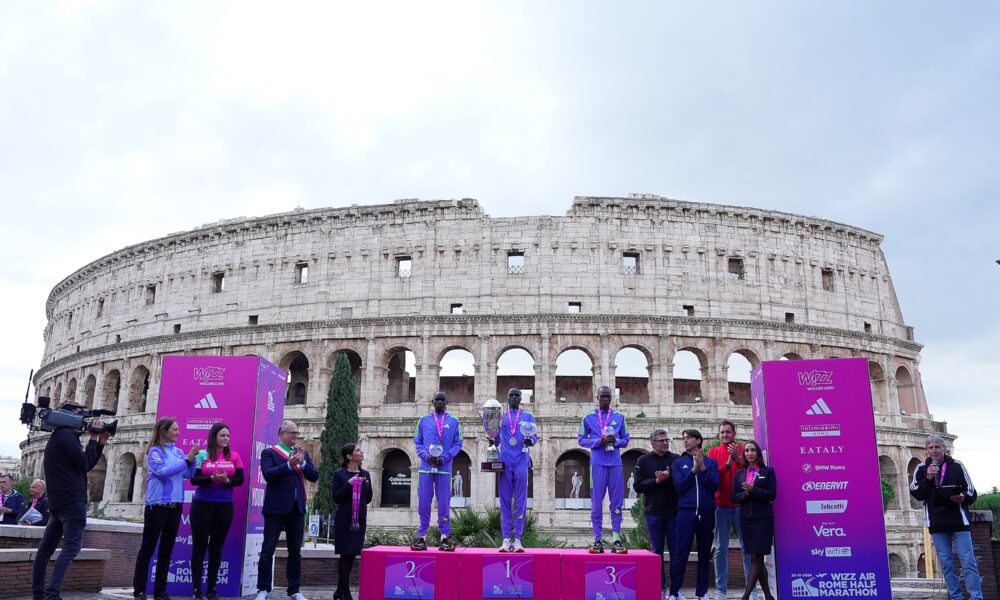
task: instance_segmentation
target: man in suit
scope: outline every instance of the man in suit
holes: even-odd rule
[[[261,474],[267,483],[262,510],[265,522],[263,542],[259,558],[258,573],[258,592],[256,600],[265,600],[272,587],[272,569],[273,557],[281,531],[285,530],[288,554],[286,569],[288,586],[287,593],[292,600],[307,600],[299,591],[301,566],[301,555],[306,507],[305,481],[316,482],[320,475],[305,449],[295,446],[300,434],[297,425],[289,420],[284,420],[279,427],[279,444],[262,451],[260,460]]]
[[[30,501],[25,509],[25,514],[32,508],[41,515],[41,519],[35,522],[31,522],[26,519],[26,515],[22,515],[20,524],[46,527],[49,515],[49,508],[48,497],[46,493],[46,485],[44,481],[40,479],[35,479],[30,486],[30,493],[31,497]]]

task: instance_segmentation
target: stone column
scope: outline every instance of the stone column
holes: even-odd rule
[[[476,407],[494,396],[496,386],[495,379],[492,379],[492,385],[490,385],[490,335],[486,334],[479,334],[479,350],[475,372],[475,392],[473,402]]]
[[[540,356],[535,363],[535,387],[533,400],[535,404],[536,416],[551,405],[554,400],[555,393],[554,384],[554,373],[549,357],[550,351],[549,347],[550,337],[547,333],[543,333],[540,338],[541,342],[540,347]]]
[[[145,412],[150,413],[156,413],[158,405],[158,395],[160,387],[162,375],[162,362],[159,356],[151,352],[149,366],[150,376],[149,387],[147,395]],[[145,457],[145,452],[141,454]],[[141,381],[138,385],[142,385]]]
[[[534,473],[533,497],[534,512],[537,516],[539,526],[551,526],[553,520],[555,492],[554,485],[554,463],[550,455],[550,440],[542,436],[539,446],[532,450],[533,467]]]
[[[363,365],[362,379],[363,383],[359,403],[363,413],[367,412],[380,404],[384,398],[384,388],[387,370],[381,365],[376,365],[376,339],[373,335],[366,338],[367,343],[366,356]],[[379,375],[380,386],[376,387],[376,375]]]
[[[615,389],[614,380],[614,371],[611,362],[609,342],[609,338],[607,334],[600,334],[600,354],[599,358],[600,364],[600,372],[599,379],[594,384],[594,394],[596,398],[596,388],[604,385],[608,386],[613,390]]]

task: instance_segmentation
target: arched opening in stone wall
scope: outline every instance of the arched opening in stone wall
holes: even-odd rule
[[[128,394],[128,401],[130,412],[145,412],[149,386],[150,372],[145,366],[139,365],[134,369],[130,378]]]
[[[778,360],[800,360],[803,358],[799,354],[792,352],[788,352],[781,356]]]
[[[398,449],[392,449],[385,454],[382,465],[382,478],[380,507],[410,507],[411,482],[411,462],[406,453]]]
[[[131,453],[124,453],[117,462],[116,469],[116,489],[117,495],[116,500],[119,502],[133,502],[135,481],[137,472],[136,457]]]
[[[121,375],[119,370],[113,369],[105,375],[102,386],[102,390],[101,407],[110,410],[117,412],[121,388]]]
[[[84,403],[87,408],[94,408],[94,403],[96,388],[96,378],[92,373],[85,379],[84,386]]]
[[[643,351],[635,347],[624,347],[617,352],[614,359],[615,371],[615,388],[620,403],[631,404],[644,404],[650,402],[650,384],[649,359]]]
[[[531,403],[534,394],[535,380],[534,368],[535,362],[532,356],[527,350],[518,347],[505,350],[499,357],[497,361],[496,398],[503,404],[510,388],[519,388],[522,393],[522,403]]]
[[[307,401],[308,387],[310,376],[310,364],[308,359],[301,351],[293,351],[284,355],[279,362],[279,366],[288,372],[285,406],[305,405]]]
[[[88,485],[88,502],[99,502],[103,501],[105,484],[107,469],[107,457],[102,455],[95,466],[87,475]]]
[[[590,356],[583,350],[576,348],[570,348],[560,353],[557,358],[555,378],[556,388],[556,399],[560,402],[567,402],[590,403],[594,401],[593,378],[593,362]]]
[[[68,383],[65,394],[65,402],[70,403],[68,402],[76,403],[77,381],[75,378],[71,378]]]
[[[727,380],[729,399],[733,404],[749,406],[751,404],[750,385],[751,371],[760,360],[750,350],[735,350],[727,359]]]
[[[447,395],[449,404],[462,403],[473,403],[475,399],[475,360],[473,354],[464,348],[453,348],[444,353],[439,362],[440,370],[438,384],[438,390],[444,391]]]
[[[926,561],[926,555],[923,553],[921,553],[918,558],[917,565],[917,578],[927,578]]]
[[[52,408],[56,408],[61,402],[62,396],[62,384],[61,382],[56,385],[54,394],[51,397],[51,404]]]
[[[703,370],[707,365],[707,359],[700,350],[692,349],[682,349],[675,353],[673,361],[673,376],[674,398],[675,403],[688,403],[703,402],[702,377]]]
[[[915,389],[912,377],[909,371],[906,367],[900,366],[897,370],[895,375],[898,401],[901,414],[908,415],[916,414],[917,412]]]
[[[415,357],[413,352],[406,348],[401,347],[390,350],[387,366],[387,381],[385,401],[388,404],[395,404],[407,402],[415,402],[415,386],[416,376]]]
[[[901,497],[898,482],[898,472],[894,462],[890,457],[883,455],[878,456],[880,478],[892,485],[895,495],[894,499],[888,506],[889,510],[897,509],[901,507]]]
[[[590,469],[589,455],[581,450],[571,450],[562,454],[556,461],[555,474],[555,508],[590,508],[589,500],[591,492]],[[586,500],[583,502],[576,502],[576,500]]]
[[[470,506],[471,492],[471,460],[468,454],[463,449],[455,458],[452,463],[452,497],[451,506],[456,507],[463,507]]]
[[[356,396],[360,401],[362,385],[362,366],[363,364],[361,356],[355,351],[348,349],[343,349],[335,352],[331,355],[328,361],[327,367],[331,373],[331,378],[337,359],[340,354],[346,354],[351,371],[351,375],[355,385]]]
[[[907,480],[908,482],[912,481],[914,472],[922,462],[919,458],[915,457],[910,459],[907,468]],[[922,503],[918,501],[908,493],[907,494],[911,508],[916,509],[922,509]]]
[[[623,475],[625,484],[624,496],[626,500],[625,504],[625,508],[630,508],[634,500],[638,498],[638,494],[634,490],[633,486],[634,482],[634,471],[636,462],[647,452],[639,449],[631,449],[622,454]]]
[[[886,399],[886,379],[884,369],[877,362],[869,361],[868,363],[873,407],[878,412],[884,413],[888,412],[888,403]]]
[[[905,559],[898,553],[890,553],[889,557],[890,575],[893,578],[905,578],[908,574],[906,563]]]

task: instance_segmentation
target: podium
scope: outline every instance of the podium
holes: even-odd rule
[[[528,549],[522,553],[502,553],[492,548],[460,548],[453,552],[441,552],[437,549],[415,552],[406,547],[377,546],[362,551],[360,600],[409,599],[440,600],[475,600],[517,598],[532,598],[543,600],[660,600],[660,557],[646,550],[630,550],[628,554],[591,554],[585,550],[551,549]]]

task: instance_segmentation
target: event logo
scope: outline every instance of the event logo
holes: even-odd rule
[[[828,415],[832,414],[832,411],[827,404],[823,398],[819,398],[806,412],[807,415]]]
[[[214,398],[211,393],[209,393],[193,405],[195,409],[214,409],[219,408]]]
[[[828,527],[826,522],[820,525],[814,525],[812,528],[816,537],[824,538],[835,537],[846,537],[846,533],[843,527]]]
[[[193,380],[201,382],[219,382],[223,381],[223,375],[226,368],[209,366],[207,367],[197,367],[193,368]]]
[[[833,390],[832,372],[828,371],[812,370],[814,371],[802,372],[797,373],[799,384],[806,387],[806,389],[811,391],[816,390]]]
[[[835,424],[824,424],[822,425],[804,425],[800,426],[801,437],[837,437],[841,436],[841,430],[839,425]]]
[[[837,573],[822,573],[814,574],[792,573],[792,597],[826,597],[851,598],[872,597],[878,595],[876,576],[874,572],[841,572]],[[835,552],[844,551],[850,552],[850,548],[823,548],[824,556],[843,556]],[[833,550],[835,554],[827,554],[826,550]]]
[[[812,556],[828,557],[851,557],[851,547],[847,546],[842,546],[840,547],[836,547],[814,548],[810,551]]]
[[[823,500],[821,501],[806,501],[806,510],[807,514],[838,514],[846,512],[848,500]]]
[[[846,471],[846,465],[825,465],[827,464],[814,465],[810,463],[803,463],[802,469],[804,473],[810,473],[814,471]]]
[[[836,491],[847,489],[848,481],[826,481],[822,482],[808,481],[802,484],[802,491],[808,492],[813,491]]]
[[[819,445],[815,446],[800,446],[800,455],[816,455],[839,454],[843,454],[845,450],[845,445]]]

